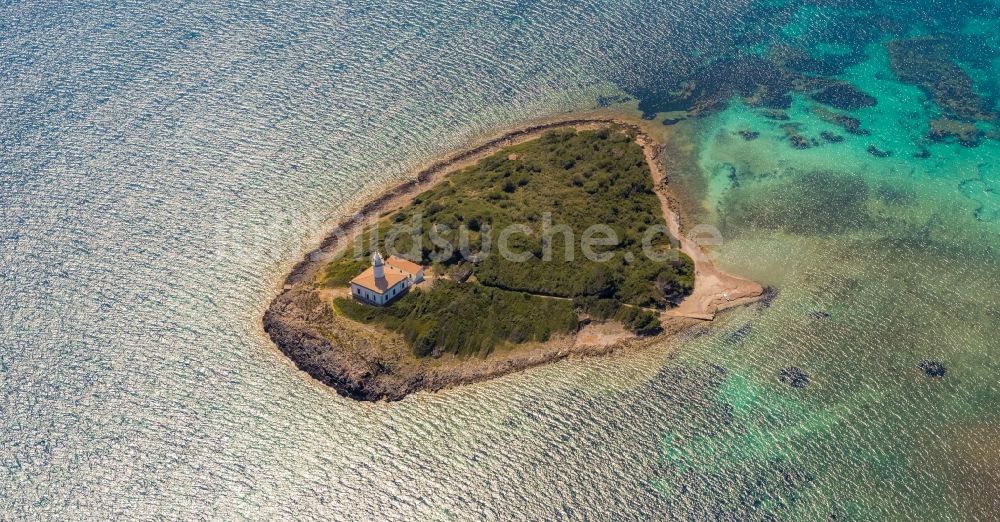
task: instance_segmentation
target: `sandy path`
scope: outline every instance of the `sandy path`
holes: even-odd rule
[[[695,270],[695,289],[679,306],[664,313],[665,317],[678,317],[705,320],[712,320],[719,311],[758,300],[763,292],[762,286],[756,282],[726,273],[718,269],[701,246],[694,240],[683,233],[678,214],[671,206],[666,182],[667,176],[664,168],[659,159],[660,147],[647,135],[640,135],[637,140],[643,149],[654,180],[654,187],[661,205],[662,212],[672,235],[679,240],[681,251],[693,259]]]

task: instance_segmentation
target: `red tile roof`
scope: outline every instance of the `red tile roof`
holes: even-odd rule
[[[375,279],[374,267],[370,267],[350,281],[352,284],[356,284],[362,287],[379,294],[384,294],[386,291],[407,278],[407,274],[393,270],[385,270],[383,278]]]
[[[403,258],[395,256],[391,256],[386,260],[386,264],[390,266],[413,275],[415,275],[425,267]]]

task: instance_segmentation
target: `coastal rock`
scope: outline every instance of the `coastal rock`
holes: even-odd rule
[[[300,369],[322,383],[335,389],[339,395],[359,400],[377,400],[390,395],[369,389],[365,382],[378,370],[371,365],[354,361],[349,363],[339,356],[333,344],[310,325],[322,320],[308,310],[314,303],[314,296],[294,291],[287,291],[277,297],[263,317],[264,329],[283,353],[295,362]],[[406,393],[398,394],[399,398]]]
[[[777,376],[779,381],[794,388],[803,388],[809,384],[810,380],[809,376],[804,371],[797,367],[793,366],[782,369]]]
[[[773,286],[764,286],[762,295],[757,303],[758,309],[763,310],[770,308],[779,295],[779,289]]]
[[[943,363],[939,361],[930,359],[924,359],[917,365],[928,377],[935,378],[942,378],[947,374],[947,369]]]

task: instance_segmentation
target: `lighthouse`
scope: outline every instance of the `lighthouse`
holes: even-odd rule
[[[372,256],[372,264],[374,275],[376,281],[385,279],[384,265],[384,261],[380,253],[376,251]]]
[[[394,256],[383,258],[382,254],[376,251],[371,255],[371,266],[350,281],[351,294],[354,298],[360,301],[378,306],[384,306],[405,294],[415,284],[422,282],[424,278],[424,267],[416,263]]]

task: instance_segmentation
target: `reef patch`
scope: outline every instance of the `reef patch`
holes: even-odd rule
[[[810,378],[806,372],[795,366],[792,366],[781,369],[778,375],[778,380],[783,383],[794,388],[804,388],[809,384]]]
[[[948,37],[936,35],[890,41],[886,44],[890,60],[890,65],[897,78],[902,82],[917,86],[926,92],[940,109],[951,118],[969,122],[976,121],[994,121],[996,116],[985,99],[976,93],[972,79],[954,60],[953,41]]]
[[[939,361],[931,359],[924,359],[918,364],[918,368],[925,373],[928,377],[935,378],[942,378],[947,374],[947,369],[943,363]]]
[[[947,118],[939,118],[931,121],[928,136],[931,140],[938,142],[943,142],[951,139],[955,140],[964,147],[973,148],[979,146],[984,133],[974,124]]]
[[[834,83],[811,95],[813,100],[833,107],[842,110],[854,110],[877,105],[877,99],[870,95],[859,90],[849,83]]]

